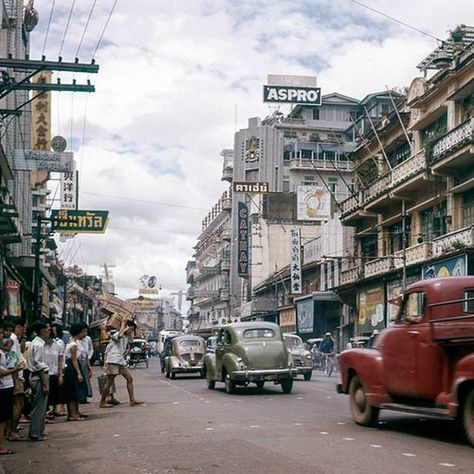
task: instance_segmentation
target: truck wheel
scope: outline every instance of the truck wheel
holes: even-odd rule
[[[235,382],[231,380],[230,375],[226,374],[225,375],[225,390],[227,394],[231,394],[234,393],[235,389]]]
[[[464,403],[463,410],[463,423],[466,434],[468,439],[472,446],[474,446],[474,389],[471,389],[466,398]]]
[[[293,386],[293,379],[285,379],[281,381],[281,387],[283,392],[287,394],[291,393]]]
[[[308,373],[304,373],[304,380],[306,381],[310,381],[312,377],[312,372],[306,372]]]
[[[349,390],[351,411],[354,421],[358,424],[364,426],[374,426],[377,421],[379,413],[379,408],[368,404],[368,402],[365,390],[358,376],[354,376],[351,381]]]

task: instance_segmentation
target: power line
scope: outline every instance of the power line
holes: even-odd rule
[[[127,201],[158,205],[180,208],[193,210],[208,211],[208,209],[204,208],[195,207],[182,205],[173,203],[168,203],[155,201],[138,199],[134,198],[128,198],[120,196],[113,195],[109,195],[98,193],[83,191],[81,191],[81,194],[91,195],[110,198],[113,199],[117,199]]]
[[[97,52],[99,48],[101,43],[107,27],[113,14],[113,13],[118,2],[118,0],[115,0],[115,1],[110,12],[101,34],[99,38],[98,42],[92,56],[92,59],[94,59]]]
[[[97,0],[94,0],[87,20],[77,49],[75,57],[77,58],[79,55],[80,50],[90,21],[91,17],[95,7],[96,3]]]
[[[371,11],[391,20],[408,28],[429,37],[443,44],[443,40],[440,39],[418,28],[412,26],[407,23],[397,19],[382,12],[366,5],[356,0],[350,0],[351,2],[356,4]]]
[[[55,0],[53,0],[52,3],[51,9],[47,26],[46,30],[45,37],[42,50],[42,56],[44,56],[46,46],[49,33],[49,29],[51,24],[55,3]]]
[[[59,54],[57,55],[61,56],[63,47],[64,45],[65,38],[68,31],[69,26],[72,15],[74,9],[75,3],[76,0],[73,0],[71,5],[71,9],[70,10],[69,15],[65,29],[61,44],[59,52]]]

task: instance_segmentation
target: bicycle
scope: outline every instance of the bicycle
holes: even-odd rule
[[[336,363],[335,362],[335,353],[322,353],[322,360],[321,369],[325,374],[328,378],[329,377],[331,376],[335,368]]]

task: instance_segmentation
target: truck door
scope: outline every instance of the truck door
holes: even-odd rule
[[[382,348],[384,360],[384,370],[385,384],[388,392],[395,397],[413,398],[417,398],[417,370],[418,366],[417,362],[418,348],[423,316],[423,310],[424,294],[420,292],[415,292],[407,295],[401,310],[400,316],[396,324],[389,329],[383,339]]]

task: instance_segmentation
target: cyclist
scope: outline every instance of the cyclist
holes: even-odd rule
[[[331,332],[326,332],[324,338],[321,343],[319,348],[320,352],[325,354],[329,354],[334,352],[334,340]]]

